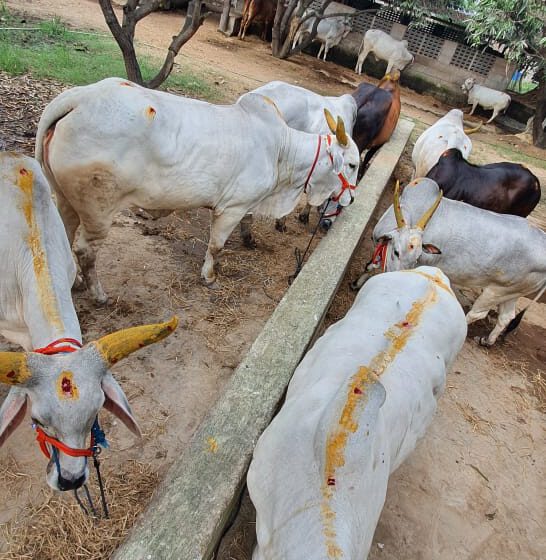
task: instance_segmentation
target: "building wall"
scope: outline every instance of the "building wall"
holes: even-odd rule
[[[504,90],[510,81],[514,68],[508,65],[504,59],[468,46],[458,41],[436,36],[428,32],[426,27],[422,29],[409,28],[394,20],[397,16],[393,16],[392,21],[368,12],[362,12],[353,18],[352,26],[353,30],[340,44],[342,51],[356,59],[363,35],[367,29],[381,29],[397,40],[408,40],[408,48],[415,56],[415,63],[407,70],[414,74],[419,74],[428,80],[453,91],[457,88],[460,93],[460,86],[466,78],[473,77],[481,84],[499,90]],[[334,2],[326,8],[326,13],[355,12],[354,8]],[[446,34],[458,39],[461,34],[446,28]],[[365,73],[367,61],[362,68]],[[318,0],[315,7],[319,7]]]

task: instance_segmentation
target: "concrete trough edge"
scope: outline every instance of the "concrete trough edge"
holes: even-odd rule
[[[375,157],[359,187],[355,201],[335,223],[328,235],[324,237],[284,296],[227,384],[223,394],[201,423],[189,444],[172,466],[151,503],[131,532],[127,540],[113,556],[113,560],[198,560],[211,558],[243,484],[256,442],[273,417],[293,373],[314,337],[328,309],[369,220],[404,149],[414,126],[410,120],[401,119],[391,139]]]

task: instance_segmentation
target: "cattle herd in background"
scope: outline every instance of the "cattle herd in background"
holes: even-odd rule
[[[46,481],[57,490],[77,489],[87,478],[86,442],[101,406],[114,413],[137,435],[139,430],[126,399],[108,368],[130,353],[167,336],[176,328],[176,320],[113,333],[82,347],[82,337],[70,293],[76,277],[73,250],[85,285],[98,304],[108,301],[96,273],[96,256],[117,212],[130,204],[154,211],[208,207],[212,212],[210,238],[201,277],[208,286],[216,283],[215,260],[235,226],[248,214],[263,214],[281,220],[294,209],[305,192],[309,206],[334,205],[322,218],[331,220],[356,196],[356,184],[374,152],[389,140],[400,115],[399,73],[412,58],[405,45],[393,45],[382,31],[367,31],[359,57],[360,68],[369,51],[389,61],[388,73],[377,86],[363,82],[353,93],[328,98],[276,80],[240,97],[234,105],[222,106],[150,90],[116,77],[63,92],[46,107],[38,125],[35,160],[13,153],[0,154],[1,230],[0,332],[25,352],[0,352],[0,381],[13,386],[0,410],[0,445],[22,421],[27,405],[49,461]],[[464,341],[467,323],[486,317],[490,309],[498,309],[497,325],[479,343],[489,346],[514,325],[517,298],[541,294],[546,287],[546,234],[525,219],[541,199],[538,179],[520,164],[500,163],[478,166],[467,161],[473,147],[460,110],[455,108],[422,133],[413,149],[414,178],[401,193],[397,184],[394,201],[373,230],[376,248],[364,274],[354,285],[362,289],[346,317],[328,329],[308,353],[293,375],[283,408],[259,440],[248,475],[248,487],[257,511],[255,559],[360,558],[366,557],[385,498],[388,477],[410,453],[432,419],[448,371]],[[466,81],[470,103],[493,107],[493,119],[507,102]],[[481,290],[466,318],[450,284]],[[367,280],[374,268],[385,272]]]

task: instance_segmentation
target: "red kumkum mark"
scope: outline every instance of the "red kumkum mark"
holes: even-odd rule
[[[121,86],[126,86],[133,87],[133,84],[125,81],[120,83]]]
[[[334,477],[329,477],[327,480],[327,485],[330,486],[334,486],[336,485],[336,481]]]
[[[363,394],[363,392],[360,388],[356,387],[355,387],[353,392],[355,393],[353,394]]]
[[[9,371],[6,375],[10,379],[15,377],[16,376],[16,372],[12,370],[13,371]]]
[[[64,394],[72,395],[73,392],[72,383],[70,379],[66,377],[63,377],[61,383],[61,388]]]
[[[28,175],[28,171],[24,168],[21,168],[19,172],[20,174],[24,176]]]
[[[150,106],[146,109],[146,113],[149,118],[152,119],[154,118],[156,114],[156,110],[152,107]]]

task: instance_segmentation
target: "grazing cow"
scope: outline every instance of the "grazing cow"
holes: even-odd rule
[[[468,203],[477,207],[504,214],[511,214],[524,217],[528,216],[537,205],[541,196],[541,188],[538,178],[522,165],[508,162],[495,163],[481,166],[471,164],[464,159],[462,153],[456,147],[444,151],[437,164],[429,172],[427,176],[438,184],[447,198]]]
[[[486,123],[491,123],[501,111],[505,111],[511,102],[511,98],[508,94],[477,84],[474,78],[467,78],[461,87],[462,91],[468,94],[468,104],[473,106],[469,114],[472,115],[479,104],[485,109],[492,109],[493,113],[491,117]]]
[[[415,170],[413,177],[425,177],[428,173],[436,164],[444,152],[451,148],[457,148],[462,154],[465,160],[468,158],[472,149],[472,143],[470,139],[467,135],[477,131],[481,125],[469,130],[464,129],[463,120],[463,112],[458,109],[452,109],[421,134],[415,143],[412,154],[412,160]]]
[[[452,292],[448,278],[437,268],[421,267],[413,271],[395,272],[374,277],[364,288],[345,317],[329,328],[302,360],[291,380],[283,407],[258,440],[247,478],[249,492],[256,509],[257,544],[252,560],[280,560],[327,559],[362,560],[367,557],[386,495],[389,477],[411,453],[433,419],[439,397],[445,388],[446,374],[464,343],[466,328],[463,311]]]
[[[516,304],[519,297],[541,292],[546,286],[546,233],[529,223],[526,219],[516,216],[500,214],[474,207],[466,203],[443,198],[438,185],[431,179],[424,178],[413,181],[404,189],[401,199],[396,188],[393,204],[383,215],[374,229],[373,238],[377,244],[376,253],[380,255],[382,268],[388,271],[412,268],[418,265],[428,265],[440,267],[455,285],[483,290],[466,316],[469,323],[485,318],[490,310],[498,306],[498,318],[495,326],[488,336],[480,339],[481,345],[492,346],[515,316]],[[360,287],[365,280],[365,273],[353,286]],[[371,267],[377,267],[380,263],[373,263]]]
[[[324,50],[323,60],[325,61],[330,48],[338,45],[342,39],[346,37],[351,30],[350,21],[345,17],[339,16],[320,20],[314,40],[318,41],[322,44],[317,55],[318,59]],[[292,48],[296,48],[312,30],[316,18],[312,17],[302,23],[295,35]],[[304,17],[309,13],[306,10]]]
[[[361,166],[361,171],[381,145],[388,141],[397,124],[400,112],[399,72],[395,71],[390,75],[386,75],[377,86],[363,81],[352,94],[345,94],[338,97],[327,97],[303,88],[278,81],[271,82],[250,92],[265,95],[275,102],[288,126],[305,132],[322,134],[328,132],[327,125],[322,115],[325,107],[332,113],[341,116],[346,124],[347,133],[352,136],[360,152],[368,150]],[[330,228],[341,208],[334,202],[329,205],[321,221],[321,227],[326,230]],[[308,204],[298,218],[304,223],[308,223],[310,207]],[[277,220],[277,229],[285,231],[285,219]]]
[[[63,225],[52,199],[49,186],[37,162],[31,158],[8,152],[0,154],[0,255],[2,263],[0,274],[0,333],[9,340],[22,346],[26,352],[0,352],[0,382],[13,386],[0,408],[0,446],[23,420],[29,400],[31,405],[31,414],[38,436],[50,458],[47,468],[47,482],[52,488],[63,491],[75,489],[84,484],[88,476],[87,457],[70,455],[68,451],[89,452],[87,440],[101,406],[116,415],[134,434],[141,435],[123,391],[109,371],[110,366],[140,348],[162,339],[173,331],[177,324],[176,317],[167,323],[126,329],[103,337],[82,347],[80,326],[71,297],[71,289],[77,271]]]
[[[266,41],[268,33],[271,30],[275,16],[277,3],[276,0],[245,0],[238,38],[244,39],[251,23],[261,21],[264,25],[262,36],[262,40]]]
[[[231,106],[219,106],[144,88],[118,78],[110,78],[88,86],[74,88],[62,93],[46,107],[38,126],[36,154],[57,194],[59,207],[71,244],[79,224],[80,230],[75,249],[87,285],[98,302],[107,301],[95,269],[96,252],[108,232],[115,214],[122,208],[132,204],[145,209],[183,209],[207,207],[213,210],[210,239],[202,271],[203,280],[209,285],[215,282],[214,260],[235,227],[248,212],[280,217],[292,211],[302,192],[306,191],[311,204],[318,205],[334,192],[340,195],[342,204],[350,204],[359,162],[357,146],[346,134],[343,122],[329,119],[336,135],[312,135],[291,129],[285,124],[273,102],[261,95],[247,95]]]
[[[408,42],[405,40],[400,41],[395,39],[385,32],[378,29],[369,29],[364,35],[359,51],[355,70],[358,74],[362,74],[362,66],[369,53],[373,53],[376,59],[380,59],[387,62],[386,74],[390,74],[393,69],[401,71],[414,62],[414,56],[408,49]]]

